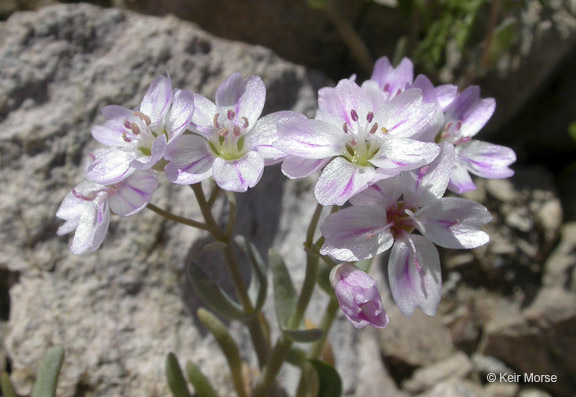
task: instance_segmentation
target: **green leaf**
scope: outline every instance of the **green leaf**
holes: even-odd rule
[[[275,304],[278,320],[281,328],[286,327],[291,316],[294,311],[297,301],[297,294],[288,270],[282,257],[275,250],[270,250],[269,256],[273,279]]]
[[[188,361],[186,365],[186,371],[188,375],[190,382],[194,387],[196,395],[200,397],[218,397],[215,391],[206,377],[202,372],[199,367],[192,362]]]
[[[171,352],[167,355],[166,362],[166,368],[165,370],[168,384],[173,396],[176,397],[190,397],[190,393],[188,389],[187,384],[175,354]]]
[[[64,349],[59,345],[48,350],[40,365],[32,392],[32,397],[54,397],[55,395],[60,371],[64,357]]]
[[[257,249],[252,243],[242,236],[236,236],[236,242],[244,251],[249,257],[253,272],[251,282],[249,288],[249,294],[254,306],[254,312],[259,312],[263,306],[266,300],[268,284],[266,274],[266,266]]]
[[[226,293],[212,281],[198,264],[192,262],[187,268],[187,273],[188,279],[195,291],[208,306],[216,313],[225,318],[235,320],[245,320],[253,316],[253,313],[246,313],[238,303],[237,303]]]
[[[306,361],[307,359],[307,352],[297,347],[293,346],[292,346],[288,352],[286,356],[286,362],[298,367],[302,367]]]
[[[308,6],[313,9],[325,9],[329,7],[331,0],[306,0]]]
[[[332,267],[322,261],[320,262],[318,278],[317,282],[320,288],[329,295],[334,297],[334,292],[330,282],[330,274]]]
[[[568,128],[569,130],[569,134],[571,138],[575,143],[576,141],[576,122],[574,122],[570,124]]]
[[[199,319],[202,323],[212,334],[215,338],[227,361],[231,371],[235,389],[239,397],[246,397],[246,390],[242,373],[242,362],[237,345],[228,331],[227,326],[211,313],[206,310],[201,308],[197,313]]]
[[[317,397],[340,397],[342,394],[342,381],[337,371],[331,366],[323,361],[315,359],[308,360],[314,367],[318,376],[319,388]]]
[[[298,330],[282,328],[281,330],[284,335],[289,339],[295,342],[299,342],[308,343],[313,342],[319,340],[322,336],[324,332],[320,329],[312,329]]]
[[[0,376],[0,391],[2,392],[2,396],[7,397],[17,397],[9,376],[9,374],[5,372],[1,372],[3,373]]]

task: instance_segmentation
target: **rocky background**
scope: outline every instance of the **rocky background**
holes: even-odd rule
[[[350,55],[330,16],[321,10],[311,10],[305,2],[284,0],[94,1],[98,6],[83,4],[56,5],[53,1],[0,0],[0,73],[0,339],[0,369],[8,371],[21,396],[29,395],[40,358],[50,346],[64,345],[66,358],[59,384],[59,396],[167,396],[163,359],[168,352],[176,351],[182,363],[190,359],[201,366],[223,397],[233,395],[225,363],[212,338],[193,316],[202,303],[193,295],[182,273],[187,258],[203,262],[223,285],[218,259],[204,253],[205,236],[195,230],[163,221],[150,212],[113,222],[104,246],[93,254],[76,257],[68,251],[69,239],[55,236],[59,221],[53,216],[66,192],[81,180],[79,169],[85,155],[96,147],[89,134],[90,125],[104,121],[98,111],[107,104],[135,106],[156,74],[170,72],[174,85],[212,96],[222,80],[235,71],[262,76],[268,89],[267,112],[290,108],[313,115],[317,89],[352,73],[367,77],[361,61]],[[435,318],[417,313],[409,320],[396,310],[384,287],[383,273],[375,269],[392,322],[385,330],[366,329],[358,332],[340,317],[331,334],[335,362],[343,377],[346,396],[531,396],[575,396],[576,384],[576,146],[569,133],[576,118],[576,5],[574,1],[527,1],[506,16],[516,24],[515,39],[495,61],[479,69],[470,66],[482,45],[459,49],[447,43],[446,60],[430,73],[439,81],[481,84],[483,96],[495,96],[499,107],[483,138],[513,147],[519,154],[515,177],[504,181],[482,181],[470,197],[485,203],[495,216],[488,229],[493,241],[487,246],[470,252],[443,252],[444,297]],[[239,197],[240,229],[263,250],[271,244],[287,257],[297,282],[303,278],[303,254],[297,250],[314,201],[310,181],[286,181],[273,166],[255,189]],[[398,52],[397,40],[409,34],[413,20],[391,2],[355,0],[338,3],[345,20],[355,28],[373,58]],[[191,191],[167,185],[153,197],[156,204],[193,218],[198,216]],[[556,383],[487,383],[486,373],[558,375]],[[245,361],[254,364],[247,335],[236,323],[230,327],[241,344]],[[297,372],[289,367],[281,374],[284,386],[292,393]],[[319,295],[308,316],[314,318],[324,297]]]

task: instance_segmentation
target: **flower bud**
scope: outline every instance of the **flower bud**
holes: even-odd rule
[[[345,315],[355,328],[360,329],[367,325],[371,325],[378,328],[383,328],[387,325],[389,321],[388,317],[383,308],[382,300],[378,291],[376,281],[366,273],[351,264],[345,263],[332,269],[330,276],[330,280],[340,306]]]

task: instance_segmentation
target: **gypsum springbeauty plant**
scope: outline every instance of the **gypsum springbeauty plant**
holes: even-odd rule
[[[407,58],[395,69],[385,57],[378,60],[371,78],[360,85],[350,78],[319,91],[318,113],[312,120],[297,112],[283,111],[261,117],[266,95],[265,85],[257,75],[244,79],[237,72],[224,81],[217,91],[215,102],[188,90],[173,90],[169,78],[157,76],[137,109],[109,106],[102,109],[107,123],[92,128],[93,137],[107,146],[90,155],[84,181],[67,195],[56,215],[66,221],[57,233],[73,233],[72,250],[75,255],[93,251],[103,242],[111,214],[131,216],[147,207],[164,218],[209,232],[223,254],[236,294],[234,299],[213,283],[196,263],[186,268],[190,283],[211,310],[200,309],[197,316],[215,338],[227,360],[237,396],[268,397],[283,364],[288,362],[302,368],[297,394],[309,394],[314,372],[319,379],[321,390],[329,390],[335,396],[342,392],[337,370],[318,360],[339,307],[354,327],[386,327],[389,321],[374,279],[368,273],[373,258],[391,249],[388,266],[391,292],[397,305],[409,317],[417,307],[430,316],[437,312],[442,282],[439,258],[434,244],[450,248],[470,249],[487,243],[490,237],[480,229],[492,218],[480,203],[444,195],[448,188],[457,193],[475,188],[468,173],[491,178],[508,178],[515,155],[511,149],[471,139],[494,113],[495,100],[480,98],[479,87],[469,87],[460,94],[454,85],[433,86],[426,76],[413,77],[413,65]],[[266,262],[250,240],[236,234],[236,195],[256,186],[266,166],[281,162],[283,174],[292,179],[320,173],[314,193],[318,202],[309,223],[304,243],[306,261],[304,283],[297,289],[283,257],[271,248]],[[187,219],[151,204],[158,182],[157,174],[164,172],[171,183],[190,186],[200,209],[203,220]],[[235,341],[219,318],[243,322],[249,330],[261,375],[252,382],[243,375],[243,362]],[[317,328],[307,329],[302,323],[313,293],[317,285],[329,294],[328,304]],[[167,357],[167,376],[172,393],[177,397],[188,395],[188,384],[173,353]],[[280,337],[272,343],[268,320],[264,314],[270,271]],[[208,396],[216,393],[197,365],[187,364],[188,381]],[[236,257],[235,246],[245,251],[253,269],[249,286],[245,281]],[[227,224],[219,224],[213,207],[218,197],[224,193],[228,207]],[[210,180],[213,187],[208,195],[203,189]],[[294,346],[295,342],[307,344],[308,349]]]

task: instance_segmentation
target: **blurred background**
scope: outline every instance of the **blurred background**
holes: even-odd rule
[[[512,180],[478,182],[479,190],[468,195],[490,208],[496,220],[488,226],[492,244],[470,252],[442,252],[444,287],[440,313],[432,319],[420,313],[407,320],[391,308],[391,326],[380,332],[372,330],[351,336],[344,349],[352,354],[376,347],[377,371],[362,367],[360,358],[348,362],[343,353],[335,354],[336,365],[358,365],[355,374],[344,378],[348,396],[576,396],[576,89],[576,0],[94,0],[91,5],[47,0],[0,0],[0,113],[2,208],[6,217],[0,228],[0,334],[3,340],[0,367],[10,372],[23,396],[28,392],[38,358],[45,347],[59,343],[70,346],[71,362],[82,362],[76,370],[64,368],[62,396],[164,395],[166,388],[159,384],[158,365],[139,366],[138,361],[162,353],[148,346],[161,331],[139,332],[137,326],[109,330],[99,347],[75,344],[78,338],[100,339],[91,329],[105,316],[86,297],[89,279],[101,277],[99,289],[123,272],[136,272],[120,283],[110,307],[135,299],[125,313],[139,317],[138,299],[148,294],[139,277],[149,277],[166,257],[146,257],[137,272],[127,263],[131,259],[126,250],[116,246],[117,257],[69,258],[64,241],[53,236],[58,224],[53,218],[57,205],[79,175],[74,169],[93,144],[89,143],[89,125],[102,121],[98,111],[106,104],[134,105],[154,74],[169,71],[174,80],[209,96],[232,69],[262,74],[269,89],[268,111],[291,108],[313,114],[316,89],[355,74],[360,82],[370,77],[374,60],[386,55],[396,64],[405,56],[413,60],[416,74],[425,73],[435,84],[480,85],[483,97],[495,97],[498,108],[478,138],[514,148],[519,157]],[[274,182],[273,176],[261,184],[273,186],[277,208],[264,208],[259,215],[255,203],[267,194],[263,186],[244,196],[247,228],[262,246],[272,243],[289,252],[289,230],[298,224],[280,218],[272,231],[260,227],[268,215],[280,217],[279,207],[295,216],[307,216],[295,203],[312,186],[303,180],[293,189]],[[182,292],[181,262],[190,252],[190,240],[182,247],[174,229],[164,226],[153,230],[156,239],[137,242],[144,248],[155,244],[177,263],[166,275],[159,269],[155,276],[164,287],[155,291],[193,299]],[[554,383],[487,383],[487,372],[554,374],[560,379]],[[47,309],[64,324],[72,324],[88,310],[91,318],[81,330],[70,331],[30,320]],[[120,343],[122,331],[144,341],[127,355],[108,353]],[[174,318],[182,334],[190,326],[190,302],[181,307],[176,299]],[[130,225],[112,230],[112,238],[133,238],[141,226]],[[210,362],[207,337],[199,331],[198,342],[189,352],[207,349],[198,361]],[[166,353],[186,342],[180,334],[162,347]],[[124,263],[104,277],[101,262]],[[168,189],[160,197],[185,203],[186,199]],[[52,306],[58,301],[78,300],[74,306]],[[108,372],[89,371],[90,366],[109,367]],[[145,385],[134,391],[126,385],[137,381]],[[54,289],[38,301],[38,290]],[[76,266],[92,269],[76,276]],[[44,199],[53,204],[49,209],[40,209]],[[91,349],[99,350],[86,361],[85,354]],[[230,391],[223,377],[222,395]],[[77,284],[80,293],[65,288]]]

